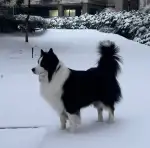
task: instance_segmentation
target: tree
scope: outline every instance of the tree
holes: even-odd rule
[[[4,5],[11,2],[11,0],[0,0],[0,6]]]
[[[28,36],[29,24],[30,10],[31,4],[31,0],[28,0],[28,4],[27,15],[25,23],[25,42],[28,42]],[[16,4],[17,4],[20,8],[22,4],[23,4],[24,0],[17,0]]]
[[[17,0],[16,3],[17,6],[21,7],[22,3],[23,5],[24,0]]]
[[[31,3],[31,0],[28,0],[28,9],[26,21],[26,29],[25,33],[26,31],[25,38],[25,42],[28,42],[28,32],[29,28],[28,30],[29,26],[29,22],[30,12]]]

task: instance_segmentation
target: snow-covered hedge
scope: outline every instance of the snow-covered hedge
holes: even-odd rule
[[[129,39],[131,39],[144,44],[150,45],[150,14],[139,11],[132,11],[128,12],[124,11],[120,12],[110,11],[102,11],[101,13],[93,15],[85,14],[78,17],[63,17],[65,18],[56,17],[48,19],[47,18],[48,26],[49,28],[66,29],[96,29],[100,31],[106,32],[110,32],[118,34],[123,36]]]
[[[101,12],[101,13],[93,15],[85,14],[78,17],[79,16],[73,17],[56,17],[45,19],[41,17],[37,16],[30,16],[29,20],[30,24],[36,24],[36,26],[45,26],[46,28],[63,29],[96,29],[102,32],[111,33],[115,33],[138,42],[145,44],[150,46],[150,14],[143,11],[129,11],[131,12],[123,11],[117,12],[113,9],[106,9]],[[27,15],[16,15],[15,17],[16,21],[18,21],[25,22],[26,16]]]
[[[29,25],[33,26],[35,28],[47,28],[47,24],[48,25],[46,20],[43,18],[39,16],[33,16],[33,15],[29,17]],[[16,21],[22,24],[26,24],[25,23],[27,16],[28,15],[19,14],[21,15],[15,15],[14,18]]]
[[[25,15],[19,14],[21,15],[9,16],[9,17],[4,15],[0,15],[0,32],[15,32],[19,30],[17,29],[24,31],[25,31],[26,23],[26,19],[27,15]],[[48,25],[46,20],[43,18],[39,16],[30,16],[29,19],[29,28],[28,28],[30,32],[34,31],[38,29],[46,29]]]
[[[42,17],[38,16],[34,16],[32,14],[29,18],[29,21],[33,22],[37,21],[38,22],[46,22],[46,20]],[[25,21],[27,16],[28,15],[19,14],[21,15],[14,15],[14,16],[16,20]]]

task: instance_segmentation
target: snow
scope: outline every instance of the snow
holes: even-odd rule
[[[96,147],[117,148],[134,148],[149,148],[149,130],[150,120],[149,115],[150,109],[149,105],[150,101],[150,95],[149,91],[150,81],[150,72],[148,64],[150,61],[150,49],[149,47],[126,39],[117,35],[103,33],[93,30],[48,30],[42,34],[37,32],[37,35],[30,35],[30,43],[24,43],[24,38],[22,34],[2,35],[0,37],[0,148],[51,148],[64,148],[81,148],[85,146],[88,148]],[[114,123],[110,124],[105,121],[104,123],[96,123],[97,115],[96,110],[91,107],[84,109],[82,113],[82,124],[76,134],[72,134],[67,131],[63,131],[59,130],[59,119],[56,114],[48,104],[40,97],[38,85],[38,78],[31,73],[31,68],[36,65],[41,48],[47,50],[52,47],[54,51],[59,57],[68,67],[76,69],[85,69],[96,65],[97,57],[97,50],[98,42],[107,39],[114,41],[121,48],[120,53],[123,59],[122,72],[119,77],[119,81],[123,92],[123,99],[121,103],[116,106],[115,118],[116,118]],[[31,47],[34,47],[34,58],[32,59]],[[1,129],[5,127],[11,127],[15,129]],[[107,114],[105,112],[105,119],[107,118]],[[17,129],[14,127],[25,127]]]

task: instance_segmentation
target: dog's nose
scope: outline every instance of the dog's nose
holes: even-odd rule
[[[31,69],[34,74],[35,72],[35,68],[33,68]]]

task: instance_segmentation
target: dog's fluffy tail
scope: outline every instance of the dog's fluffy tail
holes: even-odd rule
[[[101,82],[103,86],[103,87],[107,88],[103,90],[108,90],[109,94],[107,95],[115,102],[119,102],[122,95],[121,90],[119,84],[117,80],[117,75],[121,70],[121,66],[120,68],[119,62],[123,62],[122,61],[119,55],[118,56],[119,50],[119,49],[114,42],[108,40],[106,41],[101,42],[98,49],[100,50],[98,51],[101,56],[98,62],[98,70],[101,77]]]
[[[98,62],[98,67],[100,70],[101,74],[104,74],[105,78],[107,75],[107,79],[109,77],[117,77],[118,72],[122,71],[121,70],[119,63],[120,61],[121,63],[121,59],[119,55],[118,56],[119,49],[114,42],[107,40],[106,41],[100,42],[99,46],[98,51],[101,56],[101,57]]]

